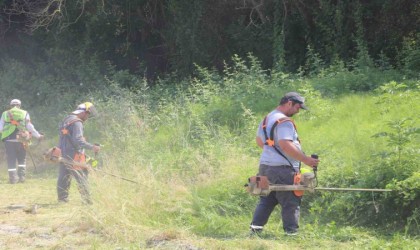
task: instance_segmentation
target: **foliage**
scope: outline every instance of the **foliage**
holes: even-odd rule
[[[309,201],[311,205],[310,212],[314,214],[323,214],[322,219],[326,219],[325,214],[338,215],[336,222],[355,223],[365,225],[395,228],[409,227],[408,233],[416,235],[419,231],[415,228],[418,214],[415,209],[418,205],[419,197],[419,190],[415,182],[418,178],[418,150],[415,146],[418,142],[418,121],[415,116],[418,99],[418,93],[416,88],[408,88],[407,85],[391,82],[378,88],[377,95],[373,100],[376,105],[374,110],[367,107],[375,104],[363,103],[364,112],[356,103],[355,99],[351,101],[353,108],[358,111],[353,125],[358,130],[346,131],[353,137],[363,138],[364,143],[360,144],[358,140],[346,137],[344,133],[340,133],[343,139],[354,144],[351,151],[337,152],[349,162],[343,164],[343,159],[337,159],[333,156],[328,157],[334,168],[327,166],[329,174],[322,176],[320,181],[323,185],[333,186],[383,188],[395,190],[390,193],[348,193],[344,194],[324,193],[318,198],[310,196]],[[347,126],[341,123],[341,131],[348,130]],[[406,118],[402,116],[411,114],[412,118]],[[335,141],[334,147],[341,147]],[[369,125],[363,120],[367,118]]]
[[[419,76],[418,69],[420,66],[420,46],[418,41],[414,38],[407,37],[404,41],[403,44],[402,51],[400,55],[400,64],[404,65],[402,67],[405,73],[410,77],[417,77]],[[417,36],[420,36],[418,33]]]
[[[93,209],[86,209],[78,223],[95,228],[106,241],[113,245],[126,244],[133,248],[138,247],[139,241],[155,242],[156,235],[178,240],[191,239],[204,239],[215,248],[244,249],[270,249],[281,240],[291,244],[297,249],[317,246],[358,248],[363,247],[379,248],[385,244],[393,247],[409,249],[415,246],[419,219],[418,164],[418,80],[413,79],[402,81],[390,80],[392,74],[402,78],[397,72],[381,77],[376,70],[363,72],[368,76],[381,78],[371,86],[381,86],[371,92],[353,92],[350,87],[360,72],[351,71],[338,61],[333,66],[319,69],[316,76],[310,78],[275,70],[265,71],[256,56],[249,54],[245,59],[235,54],[226,65],[222,74],[216,70],[197,65],[193,76],[186,78],[160,78],[151,87],[145,78],[110,66],[102,76],[102,67],[79,69],[62,78],[55,74],[39,74],[28,67],[25,71],[17,62],[12,73],[3,68],[0,79],[14,80],[14,76],[25,79],[32,75],[34,82],[43,83],[44,99],[32,102],[36,127],[48,130],[47,145],[57,145],[56,123],[78,103],[89,98],[97,107],[101,116],[88,120],[85,125],[87,140],[103,145],[98,157],[103,171],[135,180],[138,184],[128,183],[116,177],[96,172],[90,176],[94,201]],[[274,211],[262,239],[244,240],[257,198],[248,195],[243,188],[248,177],[256,174],[260,150],[255,144],[255,129],[262,118],[277,105],[282,94],[295,89],[306,97],[310,112],[301,112],[295,117],[305,152],[317,152],[321,160],[318,173],[319,185],[331,187],[391,188],[396,191],[389,194],[350,192],[345,193],[319,192],[305,194],[302,206],[302,241],[290,240],[280,236],[279,210]],[[101,81],[101,88],[79,86],[85,92],[69,91],[64,83],[73,76]],[[32,96],[1,80],[9,89],[7,93],[21,93],[27,97]],[[47,172],[33,177],[54,179],[55,175]]]
[[[418,39],[419,5],[418,1],[402,0],[366,1],[274,1],[221,1],[203,0],[191,1],[119,0],[97,1],[36,1],[0,1],[0,51],[2,58],[10,58],[31,66],[43,62],[58,66],[56,70],[51,66],[50,71],[58,71],[65,77],[77,78],[75,70],[85,71],[86,67],[98,67],[103,73],[110,64],[118,70],[127,70],[131,73],[154,82],[168,74],[175,74],[186,78],[195,72],[194,64],[223,71],[225,62],[229,62],[235,54],[243,58],[250,52],[261,61],[262,68],[295,73],[302,69],[309,74],[314,74],[340,60],[347,63],[350,69],[363,70],[365,66],[372,67],[376,61],[385,69],[395,68],[405,71],[409,77],[418,77]],[[369,90],[375,87],[366,82],[353,89]],[[90,58],[94,59],[96,64],[88,64]],[[79,65],[79,57],[85,57]],[[91,79],[88,75],[80,74]],[[68,85],[74,84],[69,80]]]

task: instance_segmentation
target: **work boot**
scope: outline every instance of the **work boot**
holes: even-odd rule
[[[251,229],[249,233],[249,237],[252,238],[256,237],[260,238],[262,233],[262,230],[255,230]]]
[[[286,231],[285,234],[287,236],[297,236],[298,234],[298,232],[296,231]]]
[[[18,182],[20,183],[24,183],[26,179],[25,180],[25,176],[19,176],[19,178]]]
[[[9,183],[12,184],[16,184],[18,182],[18,178],[17,174],[15,170],[11,171],[9,169]]]
[[[59,198],[58,201],[59,205],[60,204],[68,203],[69,202],[68,198]]]
[[[15,180],[14,178],[12,179],[9,178],[9,182],[10,184],[14,184],[18,183],[18,179],[16,178]]]
[[[250,230],[249,237],[261,237],[262,231],[263,231],[263,227],[261,226],[250,225]]]
[[[18,167],[18,171],[19,181],[17,182],[21,183],[25,182],[26,170],[25,172],[26,168],[24,167]]]

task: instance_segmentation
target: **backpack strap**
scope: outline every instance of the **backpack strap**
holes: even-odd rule
[[[269,137],[268,138],[267,129],[267,124],[268,116],[266,116],[263,121],[263,122],[262,126],[265,138],[265,142],[264,144],[274,148],[274,150],[287,160],[291,167],[293,168],[293,164],[290,161],[275,145],[274,137],[274,133],[276,126],[287,121],[293,122],[292,123],[293,125],[296,131],[297,131],[296,126],[293,120],[287,117],[284,117],[279,119],[274,122],[271,128]]]
[[[65,136],[70,134],[69,133],[68,127],[76,122],[80,121],[81,123],[82,121],[81,119],[77,117],[78,118],[74,118],[64,123],[63,124],[60,130],[61,134]]]
[[[63,136],[68,139],[70,143],[73,147],[75,150],[79,150],[78,149],[75,145],[71,137],[70,136],[70,130],[69,132],[68,127],[78,121],[82,122],[82,120],[80,118],[76,117],[62,124],[62,126],[60,130],[62,136]]]
[[[9,110],[8,109],[7,114],[10,120],[10,124],[11,124],[17,127],[20,125],[20,122],[14,119],[13,116],[12,112]]]

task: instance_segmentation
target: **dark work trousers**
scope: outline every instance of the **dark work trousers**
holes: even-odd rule
[[[299,219],[301,198],[294,195],[293,191],[281,191],[276,192],[271,192],[267,197],[261,196],[259,203],[256,208],[251,225],[251,228],[261,228],[267,223],[270,215],[278,203],[282,207],[281,213],[283,224],[283,228],[285,232],[295,232],[299,228],[298,223]],[[271,184],[278,184],[293,185],[295,172],[291,166],[274,166],[260,165],[258,175],[263,176],[267,176]]]
[[[57,192],[59,201],[68,202],[69,190],[71,183],[71,178],[74,177],[77,182],[78,186],[79,193],[81,193],[82,201],[89,204],[91,203],[90,199],[90,195],[88,179],[88,170],[84,169],[85,170],[75,170],[68,166],[61,163],[59,167],[59,173],[57,183]]]
[[[15,183],[18,181],[18,177],[19,177],[19,181],[23,182],[25,180],[26,164],[26,151],[22,143],[17,141],[5,141],[5,147],[6,155],[8,166],[9,179],[10,183]],[[17,169],[16,167],[16,161],[18,165]]]

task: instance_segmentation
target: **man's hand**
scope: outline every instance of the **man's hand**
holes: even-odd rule
[[[38,140],[40,143],[43,139],[44,141],[45,136],[42,134],[40,134],[39,138],[38,136]]]
[[[94,153],[98,153],[100,150],[100,146],[98,145],[94,145],[92,149],[94,152]]]
[[[319,161],[319,159],[316,159],[309,156],[305,156],[304,160],[301,161],[308,166],[309,166],[313,167],[318,165]]]

